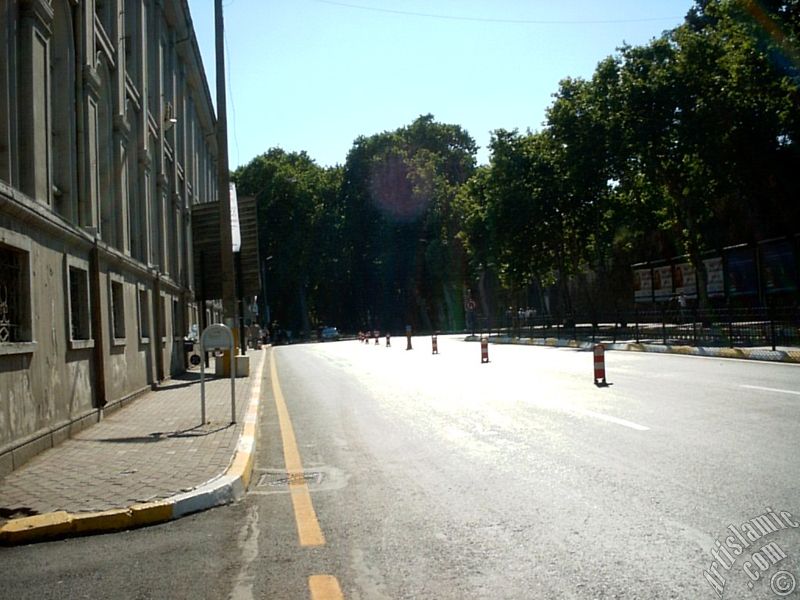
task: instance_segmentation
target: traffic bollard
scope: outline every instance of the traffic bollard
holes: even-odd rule
[[[605,386],[607,385],[605,369],[604,355],[605,349],[602,343],[594,346],[593,354],[594,356],[594,384],[600,386]]]
[[[488,338],[482,336],[480,341],[481,345],[481,363],[489,363],[488,348]]]
[[[438,355],[438,344],[437,335],[433,333],[432,338],[432,354],[436,355],[437,353]]]

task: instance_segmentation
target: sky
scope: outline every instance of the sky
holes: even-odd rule
[[[276,146],[291,152],[304,151],[321,166],[343,164],[356,138],[404,127],[423,114],[433,114],[437,122],[461,125],[479,145],[478,163],[488,163],[491,132],[498,129],[539,130],[562,78],[590,78],[599,62],[625,44],[641,45],[680,24],[694,0],[322,0],[223,0],[228,88],[229,158],[231,170]],[[215,94],[214,0],[188,0],[212,98]]]

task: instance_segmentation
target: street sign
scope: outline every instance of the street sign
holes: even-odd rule
[[[208,326],[201,335],[200,340],[201,352],[205,352],[209,350],[228,349],[230,358],[231,388],[231,422],[236,423],[235,404],[235,385],[236,359],[234,347],[234,338],[231,330],[228,326],[217,323]],[[205,372],[204,363],[201,361],[201,424],[206,425],[205,381]]]
[[[214,349],[228,349],[234,345],[233,335],[230,329],[224,325],[220,324],[211,324],[203,332],[201,336],[201,349],[204,351]]]

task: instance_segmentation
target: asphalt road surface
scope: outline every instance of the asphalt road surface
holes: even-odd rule
[[[404,338],[394,338],[392,348],[353,341],[274,348],[271,395],[262,401],[260,440],[253,483],[245,501],[144,530],[0,550],[0,598],[321,598],[376,599],[393,598],[797,598],[800,567],[800,366],[625,352],[606,353],[608,387],[594,386],[592,353],[574,350],[515,346],[490,346],[490,363],[481,365],[479,345],[441,336],[438,355],[432,355],[429,338],[417,337],[407,352]]]

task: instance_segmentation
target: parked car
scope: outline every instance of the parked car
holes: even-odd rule
[[[336,341],[340,339],[340,333],[336,327],[324,327],[321,332],[321,336],[320,337],[321,341]]]

